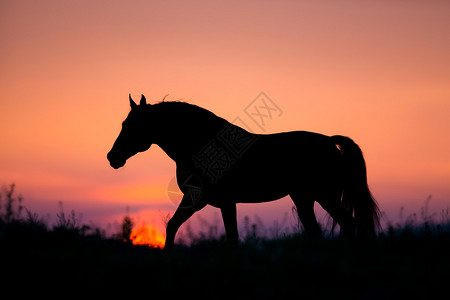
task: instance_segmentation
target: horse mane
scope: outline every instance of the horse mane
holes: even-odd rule
[[[212,112],[206,109],[199,106],[182,101],[177,100],[173,101],[165,101],[163,100],[159,102],[152,105],[153,107],[161,109],[161,111],[164,111],[172,113],[177,116],[184,115],[194,119],[191,120],[194,122],[198,121],[202,121],[206,119],[220,121],[218,122],[223,123],[223,121],[228,122],[224,119],[216,115]]]
[[[209,136],[209,135],[217,133],[229,123],[228,121],[216,115],[212,112],[199,106],[182,101],[160,101],[160,102],[150,105],[156,110],[160,112],[154,115],[164,118],[170,118],[172,124],[179,126],[180,130],[194,130],[197,135]]]

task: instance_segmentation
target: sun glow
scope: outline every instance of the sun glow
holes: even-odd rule
[[[163,248],[165,244],[165,238],[164,236],[157,227],[149,225],[142,225],[134,229],[133,229],[130,237],[132,244],[137,245],[145,245],[156,248]]]

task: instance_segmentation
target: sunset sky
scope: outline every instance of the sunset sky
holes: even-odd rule
[[[128,93],[138,100],[143,93],[149,102],[158,102],[168,93],[166,100],[182,100],[201,106],[230,121],[238,117],[247,122],[244,110],[262,91],[284,112],[266,124],[265,133],[300,130],[349,136],[360,145],[365,155],[370,186],[381,208],[390,220],[397,220],[400,207],[405,207],[405,213],[417,212],[431,194],[430,211],[438,213],[450,205],[450,1],[112,1],[6,1],[0,1],[0,185],[17,184],[17,189],[25,198],[24,205],[41,214],[58,210],[58,201],[62,201],[65,207],[83,214],[83,221],[98,223],[120,219],[127,207],[139,222],[152,222],[162,227],[161,215],[176,210],[176,203],[168,197],[168,186],[175,174],[175,165],[157,145],[129,160],[123,169],[115,170],[110,167],[106,157],[129,110]],[[268,220],[282,218],[284,212],[290,212],[291,202],[285,199],[268,204],[238,206],[239,219],[257,214]],[[206,214],[214,214],[217,210],[207,210]],[[263,132],[255,126],[253,132]]]

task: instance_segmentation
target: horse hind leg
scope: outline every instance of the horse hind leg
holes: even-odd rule
[[[236,204],[234,203],[229,203],[228,205],[224,205],[221,209],[222,216],[225,228],[227,241],[230,245],[235,245],[239,242],[239,237],[237,225]]]
[[[353,239],[355,232],[355,226],[354,221],[352,217],[345,209],[343,205],[340,200],[340,196],[333,197],[325,198],[318,201],[322,207],[332,218],[339,225],[341,229],[341,234],[349,239]]]
[[[296,207],[299,218],[302,224],[307,235],[311,237],[321,237],[322,233],[321,229],[317,221],[314,211],[314,201],[300,197],[299,195],[293,194],[289,194],[294,203]]]

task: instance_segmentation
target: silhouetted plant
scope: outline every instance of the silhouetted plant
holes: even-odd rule
[[[58,228],[62,228],[70,230],[75,230],[79,229],[79,218],[76,217],[76,214],[74,210],[71,210],[69,216],[66,216],[65,211],[64,213],[63,204],[61,200],[59,203],[60,211],[57,215],[57,219],[56,226]]]
[[[4,192],[0,194],[0,216],[6,223],[10,222],[14,220],[20,219],[23,208],[22,201],[23,203],[23,198],[21,195],[15,196],[15,185],[13,182],[8,188],[4,188]],[[5,203],[2,205],[3,197],[3,193],[5,197]],[[4,206],[4,212],[2,211]]]
[[[246,216],[244,218],[244,235],[246,240],[253,240],[257,238],[257,226],[259,226],[255,223],[251,223],[250,221],[250,217]]]
[[[121,225],[121,227],[120,238],[126,242],[127,243],[131,243],[131,234],[133,229],[134,223],[132,219],[127,214],[123,219]]]

